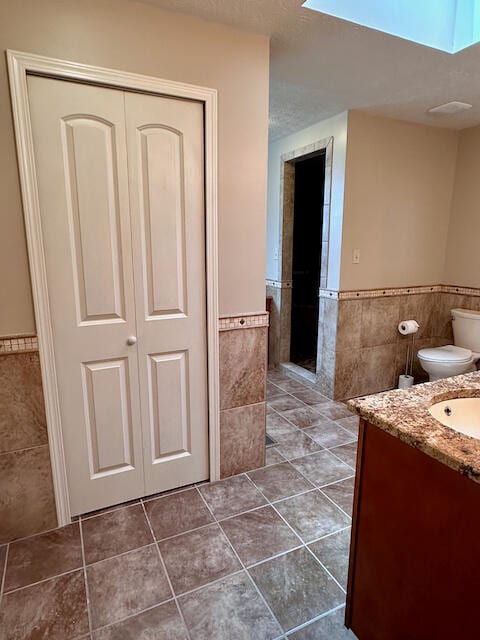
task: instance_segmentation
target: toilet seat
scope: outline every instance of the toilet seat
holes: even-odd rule
[[[446,346],[431,348],[420,349],[417,356],[427,362],[431,362],[456,364],[467,363],[472,360],[472,351],[464,348],[453,345],[444,345]]]

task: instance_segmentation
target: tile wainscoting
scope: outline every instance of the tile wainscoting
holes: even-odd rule
[[[33,336],[14,337],[0,338],[0,485],[2,489],[0,496],[0,544],[36,533],[55,528],[57,524],[37,338]],[[221,430],[221,476],[225,477],[262,466],[265,460],[265,398],[268,314],[262,313],[219,318]]]
[[[38,353],[27,350],[25,341],[12,345],[14,338],[8,343],[9,349],[0,355],[0,543],[56,527],[57,523],[53,487],[39,359]],[[1,346],[8,340],[0,340]]]
[[[336,331],[336,354],[335,358],[334,399],[342,399],[374,393],[396,387],[399,375],[404,373],[407,347],[412,338],[399,335],[397,327],[400,320],[415,319],[421,327],[415,337],[415,352],[422,348],[442,346],[453,342],[450,310],[457,307],[480,310],[480,289],[465,288],[445,285],[438,286],[351,292],[339,292],[338,301],[328,300],[338,306],[338,319]],[[428,379],[415,354],[413,372],[416,382],[422,382]]]
[[[393,388],[397,385],[398,376],[404,372],[407,347],[410,338],[401,336],[397,329],[398,323],[405,319],[416,319],[420,327],[415,339],[415,351],[427,347],[435,347],[453,342],[450,309],[461,307],[480,311],[480,289],[448,285],[433,285],[353,291],[320,290],[317,381],[311,385],[330,398],[338,400],[374,393]],[[289,337],[279,346],[274,343],[288,332],[279,330],[278,298],[288,291],[291,298],[291,289],[275,288],[267,280],[267,294],[273,297],[270,339],[270,361],[274,364],[288,361]],[[427,377],[415,356],[413,372],[417,382],[425,381]]]
[[[222,478],[263,466],[265,462],[265,416],[267,356],[268,314],[256,314],[226,319],[222,318],[220,322],[219,346],[220,358],[220,469]]]

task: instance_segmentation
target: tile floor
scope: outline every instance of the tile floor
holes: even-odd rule
[[[278,372],[269,373],[267,431],[275,444],[267,448],[267,466],[215,483],[206,483],[83,516],[74,524],[0,547],[1,604],[0,613],[0,640],[47,639],[138,640],[346,640],[355,638],[343,625],[355,457],[358,422],[340,403],[331,402],[311,388]]]

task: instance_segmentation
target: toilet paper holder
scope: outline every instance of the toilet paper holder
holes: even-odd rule
[[[398,387],[400,389],[405,389],[411,387],[414,381],[413,372],[413,366],[415,350],[415,335],[419,329],[419,325],[416,320],[404,320],[399,323],[398,328],[399,333],[404,336],[411,336],[411,340],[408,342],[407,347],[405,369],[405,373],[399,376]]]

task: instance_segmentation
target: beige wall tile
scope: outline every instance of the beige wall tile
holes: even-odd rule
[[[358,383],[361,387],[361,394],[369,394],[378,392],[393,388],[396,384],[395,377],[395,368],[396,348],[396,344],[388,344],[362,349],[360,358],[359,373],[360,378]]]
[[[0,454],[0,543],[9,541],[13,539],[26,536],[56,527],[57,525],[49,451],[47,444],[31,449]]]
[[[399,301],[397,297],[390,297],[388,298],[375,298],[363,300],[362,309],[361,342],[361,347],[370,347],[395,343],[398,335],[399,307]]]
[[[220,398],[221,410],[265,401],[267,331],[267,327],[261,327],[220,332]]]
[[[220,455],[221,477],[228,477],[252,469],[262,467],[265,463],[265,435],[266,431],[265,424],[266,419],[264,402],[250,405],[221,411],[220,436]]]
[[[0,357],[0,453],[47,444],[47,438],[46,421],[39,360],[38,353],[16,353]]]

